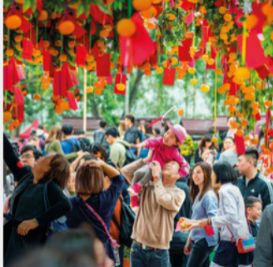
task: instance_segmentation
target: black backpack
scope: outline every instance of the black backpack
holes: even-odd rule
[[[121,244],[126,246],[130,248],[133,242],[133,241],[131,238],[134,223],[135,219],[135,215],[134,213],[128,205],[120,198],[119,198],[121,202],[122,205],[121,210],[121,224],[120,227],[114,217],[113,215],[112,219],[113,221],[119,230],[120,232],[120,237],[119,235],[120,242]]]
[[[85,139],[79,138],[78,139],[79,143],[80,142],[82,150],[85,152],[90,152],[90,147],[88,147],[87,143],[83,140]]]
[[[124,156],[126,156],[126,160],[125,161],[124,166],[129,164],[137,160],[137,156],[132,152],[130,148],[125,147],[126,151],[126,155]]]
[[[82,151],[82,147],[78,145],[77,141],[76,144],[74,144],[70,141],[68,140],[64,140],[66,141],[70,144],[71,144],[72,147],[71,152],[71,153],[80,151],[81,149]]]

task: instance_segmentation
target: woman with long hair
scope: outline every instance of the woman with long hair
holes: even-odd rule
[[[192,209],[192,220],[200,220],[209,218],[216,215],[218,209],[218,205],[217,198],[212,188],[211,174],[212,172],[211,166],[207,163],[201,162],[195,165],[191,172],[190,179],[190,197],[193,204]],[[187,267],[209,267],[209,256],[218,242],[218,230],[216,227],[214,230],[215,235],[209,236],[206,233],[204,229],[193,229],[189,235],[187,242],[184,248],[184,253],[190,256]]]
[[[75,152],[68,154],[64,154],[63,150],[62,149],[60,141],[61,143],[63,136],[63,135],[61,126],[57,126],[59,125],[55,126],[52,126],[52,127],[46,140],[45,141],[45,150],[46,154],[49,154],[51,152],[55,152],[58,154],[63,155],[67,160],[72,159],[77,157],[81,155],[82,153],[82,151]]]
[[[75,181],[75,189],[77,196],[70,199],[71,203],[73,207],[71,212],[67,216],[67,224],[69,228],[77,228],[84,222],[90,223],[93,227],[97,236],[105,246],[106,252],[110,259],[115,260],[111,237],[109,237],[109,232],[111,220],[117,202],[121,193],[124,181],[124,179],[116,169],[100,160],[98,161],[91,160],[84,163],[77,171]],[[110,178],[112,183],[106,191],[104,189],[105,174]]]
[[[106,149],[99,143],[93,143],[90,148],[90,153],[95,157],[100,159],[105,162],[107,162],[108,158],[108,155]]]
[[[42,244],[46,240],[48,227],[49,223],[61,217],[70,211],[71,205],[65,196],[62,191],[67,183],[70,175],[70,169],[67,160],[61,155],[57,154],[38,159],[32,169],[28,166],[21,165],[20,161],[15,154],[13,148],[4,134],[4,160],[13,174],[18,183],[11,198],[10,210],[8,214],[5,214],[6,220],[4,226],[4,259],[5,265],[27,249],[33,246]],[[45,186],[47,186],[47,196],[50,206],[47,210],[44,202],[45,195]]]
[[[196,225],[189,227],[189,229],[196,227],[202,228],[208,225],[218,228],[221,228],[220,238],[220,242],[213,260],[210,266],[214,267],[227,266],[237,267],[242,266],[250,267],[253,260],[253,252],[244,253],[242,254],[238,252],[236,242],[230,242],[234,238],[249,238],[249,231],[245,214],[245,207],[243,198],[238,187],[233,184],[238,180],[234,170],[230,164],[226,162],[218,162],[213,165],[212,181],[213,185],[218,184],[220,188],[219,193],[219,209],[216,215],[211,217],[208,219],[204,219]]]
[[[198,147],[195,152],[195,158],[194,156],[195,163],[201,162],[203,161],[207,162],[212,165],[213,159],[216,157],[217,153],[217,148],[215,144],[215,143],[212,142],[212,138],[211,135],[207,134],[208,135],[203,136]]]

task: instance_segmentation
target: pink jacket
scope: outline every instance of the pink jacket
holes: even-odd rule
[[[155,148],[151,161],[149,163],[153,161],[158,161],[161,167],[162,167],[167,163],[170,161],[176,161],[179,163],[180,167],[179,173],[181,177],[183,177],[188,174],[189,174],[189,164],[179,152],[176,146],[169,147],[163,144],[163,139],[164,138],[160,137],[159,138],[149,139],[145,140],[146,144],[146,148]]]

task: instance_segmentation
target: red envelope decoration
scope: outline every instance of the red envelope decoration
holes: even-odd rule
[[[121,56],[122,66],[127,67],[131,66],[133,63],[133,47],[131,38],[128,38],[120,36],[120,52]]]
[[[190,56],[190,48],[192,44],[192,39],[184,39],[186,40],[182,41],[182,46],[179,46],[179,61],[183,61],[187,62],[192,60],[192,58]]]
[[[208,39],[208,26],[204,25],[200,26],[202,27],[202,31],[203,47],[204,47],[203,51],[206,52],[206,48]]]
[[[193,11],[192,13],[186,16],[186,22],[187,26],[191,25],[193,21],[194,17]]]
[[[68,65],[67,61],[66,63],[63,64],[61,72],[62,72],[62,83],[65,83],[65,90],[69,90],[69,89],[73,88],[74,85],[73,84],[71,76]]]
[[[3,66],[3,79],[4,91],[7,90],[11,90],[12,86],[12,79],[9,79],[8,74],[9,70],[7,62],[6,65]]]
[[[263,80],[268,76],[270,72],[268,68],[264,66],[260,66],[262,67],[259,67],[255,69],[261,79]]]
[[[67,92],[67,96],[68,102],[70,109],[73,109],[74,111],[78,109],[77,103],[74,97],[74,94],[71,92]]]
[[[257,36],[257,32],[251,31],[248,37],[246,37],[246,56],[245,60],[246,66],[250,69],[257,68],[262,66],[267,63],[267,59],[266,58],[260,41]],[[242,35],[238,35],[237,37],[239,48],[242,54]]]
[[[267,64],[266,64],[269,69],[270,73],[273,73],[273,58],[269,56],[267,56]]]
[[[236,94],[239,89],[239,85],[234,83],[232,80],[229,80],[230,87],[229,94],[229,95],[236,96]]]
[[[156,49],[156,44],[152,40],[146,28],[145,28],[143,20],[138,12],[133,15],[131,19],[133,20],[136,26],[136,33],[131,37],[133,50],[133,64],[137,65],[141,64],[150,57],[152,56]]]
[[[114,93],[115,94],[125,95],[126,93],[126,75],[117,73],[115,78]],[[117,85],[118,84],[121,83],[125,85],[125,90],[122,91],[118,90]]]
[[[19,76],[19,79],[26,79],[24,70],[23,69],[22,65],[17,65],[18,72]]]
[[[91,50],[88,48],[90,47],[89,40],[89,33],[85,33],[83,36],[77,39],[77,44],[81,44],[86,47],[87,51]]]
[[[213,229],[210,225],[208,225],[204,227],[204,229],[207,235],[210,236],[215,235],[215,233]]]
[[[238,155],[243,154],[245,154],[245,150],[244,137],[242,136],[237,136],[235,133],[234,138],[235,136],[235,142],[237,153]]]
[[[176,69],[174,68],[168,67],[166,68],[165,68],[164,72],[163,81],[163,85],[167,85],[172,86],[174,85],[175,79]]]
[[[13,57],[9,59],[8,66],[9,71],[8,74],[8,78],[12,80],[12,85],[17,84],[20,80],[17,68],[15,61],[15,58]]]
[[[260,121],[261,119],[261,117],[260,112],[258,113],[256,113],[255,117],[256,121]]]
[[[66,95],[66,82],[62,80],[63,76],[61,71],[55,71],[55,73],[53,83],[53,95],[57,96],[61,96],[65,97]]]
[[[23,46],[22,57],[23,59],[27,59],[32,60],[33,48],[33,44],[31,40],[24,39],[22,40]]]
[[[96,69],[98,78],[99,77],[108,77],[110,74],[110,62],[111,64],[110,54],[103,54],[102,56],[98,55],[96,58],[97,69]]]
[[[76,52],[75,63],[79,65],[85,65],[86,63],[86,61],[87,51],[85,46],[76,45]]]
[[[98,6],[91,4],[90,6],[89,13],[92,17],[92,19],[96,21],[103,25],[107,25],[108,24],[112,26],[114,25],[113,21],[113,17],[102,12]]]
[[[72,81],[74,85],[78,85],[79,83],[79,82],[77,78],[76,72],[73,70],[71,71]]]
[[[14,91],[15,102],[20,106],[20,105],[24,105],[25,101],[24,103],[24,99],[20,90],[18,86],[15,86],[13,87]]]
[[[17,105],[17,107],[14,107],[13,110],[13,117],[16,117],[19,121],[20,123],[24,122],[24,105]]]
[[[113,81],[113,76],[110,72],[110,75],[107,77],[106,78],[107,83],[110,85],[112,85]]]

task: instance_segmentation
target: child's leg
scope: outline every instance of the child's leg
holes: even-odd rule
[[[147,185],[149,182],[150,181],[152,180],[152,171],[153,170],[149,169],[148,165],[145,165],[145,169],[143,168],[142,176],[138,183],[142,186]]]
[[[145,165],[141,167],[136,171],[135,172],[131,182],[131,185],[133,185],[137,183],[139,183],[139,182],[143,177],[145,174],[148,167],[148,165]]]

